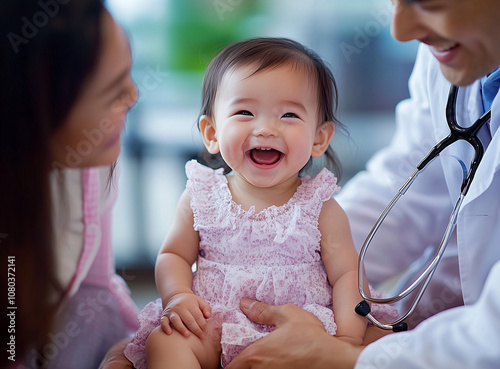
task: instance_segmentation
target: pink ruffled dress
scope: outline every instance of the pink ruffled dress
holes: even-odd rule
[[[294,303],[317,316],[329,334],[336,334],[336,326],[332,309],[332,289],[327,280],[327,275],[320,256],[320,232],[318,228],[318,219],[323,203],[339,190],[335,176],[325,168],[313,178],[305,177],[291,199],[282,206],[272,206],[256,214],[253,207],[246,211],[233,201],[223,169],[213,170],[194,161],[186,163],[187,187],[194,215],[194,228],[200,235],[199,256],[193,282],[193,291],[211,305],[213,317],[223,323],[221,341],[223,366],[228,363],[248,345],[272,331],[273,327],[253,323],[241,312],[239,305],[242,298],[247,297],[275,305]],[[138,369],[146,368],[144,350],[145,341],[152,329],[158,326],[162,310],[161,299],[146,305],[139,317],[141,326],[132,343],[126,348],[126,355]]]

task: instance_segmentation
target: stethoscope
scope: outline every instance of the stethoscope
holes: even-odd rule
[[[450,134],[431,148],[429,152],[420,162],[413,173],[402,186],[378,219],[366,239],[360,251],[358,265],[359,291],[363,299],[355,308],[356,313],[366,317],[377,327],[395,332],[407,330],[407,325],[404,321],[415,309],[423,294],[442,257],[451,237],[456,224],[457,217],[463,201],[469,189],[484,152],[483,146],[477,135],[482,126],[490,120],[491,114],[491,109],[486,112],[473,124],[467,128],[459,126],[456,120],[456,104],[458,93],[458,87],[452,85],[448,97],[446,109],[446,119],[450,130]],[[436,254],[433,260],[414,282],[403,291],[391,297],[383,298],[370,297],[365,291],[364,260],[367,248],[386,217],[399,199],[408,189],[421,171],[447,147],[460,140],[467,141],[474,149],[475,153],[468,171],[462,161],[463,180],[459,197],[454,207],[444,235]],[[409,295],[412,291],[417,291],[416,295],[407,312],[395,321],[385,324],[380,322],[371,315],[368,302],[380,304],[389,304],[397,302]]]

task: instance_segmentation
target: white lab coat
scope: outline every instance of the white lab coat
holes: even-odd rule
[[[388,336],[368,346],[360,356],[356,368],[500,368],[500,134],[498,130],[500,123],[500,96],[493,101],[491,127],[485,126],[480,137],[488,136],[491,128],[492,137],[458,217],[456,230],[443,259],[417,310],[408,321],[413,326],[429,316],[435,315],[413,330]],[[445,110],[450,84],[440,72],[439,65],[426,46],[421,45],[410,81],[410,99],[400,102],[396,111],[397,130],[390,146],[382,150],[368,163],[367,171],[360,173],[347,184],[337,198],[349,216],[354,240],[359,249],[376,219],[404,180],[413,172],[415,166],[431,146],[449,133],[445,117]],[[459,180],[446,164],[433,166],[433,171],[425,174],[427,180],[402,198],[404,205],[391,229],[377,239],[379,253],[365,264],[371,283],[376,284],[404,270],[427,245],[439,243],[457,195],[450,187]],[[457,102],[457,121],[464,126],[470,126],[483,112],[479,80],[465,88],[461,88]],[[474,151],[466,144],[460,143],[447,150],[447,155],[455,155],[469,164]]]

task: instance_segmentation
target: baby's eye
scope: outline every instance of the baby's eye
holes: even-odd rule
[[[254,115],[250,112],[246,110],[241,110],[235,113],[237,114],[234,115],[241,115],[252,116]]]
[[[281,117],[286,118],[299,118],[299,116],[294,113],[288,112],[289,113],[286,113]]]

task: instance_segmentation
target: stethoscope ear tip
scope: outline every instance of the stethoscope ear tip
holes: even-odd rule
[[[363,300],[357,304],[355,308],[355,312],[359,315],[363,316],[367,316],[370,313],[371,309],[368,303],[364,300]]]
[[[366,317],[376,326],[383,329],[390,330],[394,332],[398,332],[407,331],[408,329],[407,323],[403,321],[392,325],[380,323],[370,314],[371,310],[370,305],[364,300],[363,300],[357,304],[355,308],[355,311],[358,315]]]
[[[407,331],[408,329],[407,323],[405,322],[399,322],[401,323],[394,324],[392,327],[393,332],[398,332]]]

